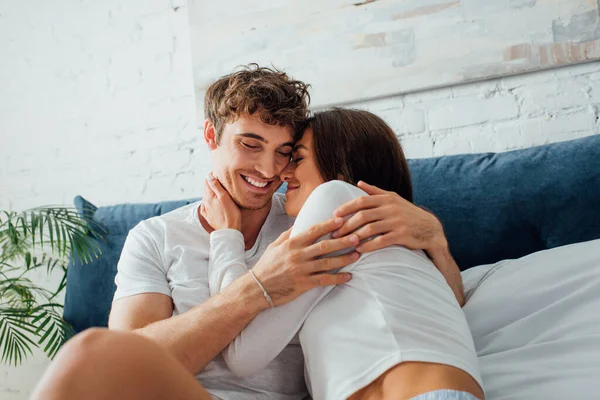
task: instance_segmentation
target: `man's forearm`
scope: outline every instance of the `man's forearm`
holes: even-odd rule
[[[459,268],[452,256],[447,245],[440,245],[434,249],[426,251],[437,268],[442,274],[455,295],[455,296],[461,307],[465,304],[465,299],[462,278]]]
[[[152,339],[165,348],[172,354],[193,374],[198,373],[228,345],[257,314],[268,306],[260,289],[247,273],[235,281],[222,292],[183,314],[150,324],[134,331]]]

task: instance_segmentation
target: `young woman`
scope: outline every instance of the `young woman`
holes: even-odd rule
[[[354,263],[343,269],[352,273],[353,279],[344,285],[314,289],[305,293],[294,301],[259,314],[222,353],[231,370],[242,376],[248,376],[266,366],[288,343],[298,340],[303,349],[307,384],[314,400],[363,399],[472,399],[484,397],[473,341],[465,318],[452,290],[442,275],[422,251],[415,251],[399,246],[390,246],[381,250],[364,254]],[[315,224],[330,219],[337,207],[366,193],[354,185],[361,180],[398,194],[412,202],[412,188],[407,164],[401,148],[392,130],[380,118],[366,111],[335,109],[315,114],[308,122],[302,138],[295,146],[293,160],[283,174],[288,185],[286,195],[286,213],[297,218],[292,229],[280,237],[286,238],[299,234]],[[216,294],[239,276],[248,272],[243,251],[232,251],[231,241],[240,239],[235,231],[224,229],[212,232],[209,277],[211,294]]]

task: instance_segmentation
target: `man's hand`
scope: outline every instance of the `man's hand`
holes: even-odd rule
[[[336,217],[344,217],[355,212],[333,236],[342,237],[350,233],[358,235],[361,240],[378,235],[382,235],[362,244],[356,250],[362,253],[369,252],[392,245],[402,245],[411,249],[421,249],[431,253],[448,246],[440,221],[432,214],[414,205],[394,192],[386,191],[360,181],[357,186],[366,192],[370,196],[359,197],[339,207],[334,213]]]
[[[239,208],[230,195],[216,178],[211,175],[205,182],[205,192],[200,209],[200,213],[214,230],[229,229],[241,230],[241,213]]]
[[[358,260],[359,255],[356,251],[340,256],[325,258],[320,257],[336,251],[356,246],[359,241],[358,236],[350,235],[342,238],[325,240],[314,243],[319,238],[341,227],[343,218],[336,218],[314,226],[307,231],[290,239],[291,228],[279,236],[277,240],[270,245],[257,263],[253,268],[254,273],[262,284],[276,306],[286,303],[294,299],[306,291],[319,286],[327,286],[346,283],[352,278],[350,273],[326,273],[348,265]]]
[[[359,197],[339,207],[334,213],[336,217],[344,217],[355,212],[333,236],[342,237],[351,233],[358,235],[361,240],[378,235],[372,240],[363,243],[356,248],[359,253],[371,252],[392,245],[401,245],[411,249],[417,249],[426,251],[436,267],[442,274],[453,291],[460,305],[464,306],[464,294],[460,270],[450,253],[441,222],[431,213],[409,202],[394,192],[386,191],[360,181],[357,186],[366,192],[370,196]]]

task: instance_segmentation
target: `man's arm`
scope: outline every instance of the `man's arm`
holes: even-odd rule
[[[195,374],[200,371],[223,350],[258,313],[269,306],[264,297],[261,290],[249,275],[244,275],[235,281],[222,292],[183,314],[171,318],[173,306],[171,298],[163,294],[151,293],[137,295],[120,299],[113,304],[109,321],[109,328],[130,330],[150,338],[171,352],[184,366],[190,373]]]
[[[166,295],[168,286],[159,261],[160,257],[153,253],[153,245],[134,232],[130,232],[119,263],[117,277],[119,298],[113,303],[108,328],[133,331],[152,339],[170,352],[193,374],[198,373],[241,332],[244,327],[259,313],[270,306],[261,288],[249,273],[242,275],[220,293],[185,313],[171,318],[173,306],[170,296]],[[327,248],[309,246],[319,238],[339,228],[344,223],[342,219],[333,219],[311,228],[307,234],[299,238],[289,239],[290,229],[271,244],[253,271],[271,298],[275,306],[289,302],[312,288],[346,283],[351,277],[348,273],[329,274],[324,272],[340,268],[353,262],[358,258],[357,252],[329,259],[319,259],[320,254],[327,253]],[[141,294],[136,294],[130,289],[138,282],[143,275],[143,286],[152,288]],[[332,243],[345,243],[348,239],[337,239]]]
[[[442,225],[434,214],[415,205],[393,192],[383,190],[360,181],[357,186],[369,194],[349,202],[338,208],[334,214],[338,217],[343,217],[354,213],[338,231],[334,232],[334,237],[342,237],[351,233],[357,234],[362,239],[380,235],[374,239],[364,243],[357,247],[357,252],[371,252],[392,245],[401,245],[411,249],[424,250],[447,281],[461,307],[465,302],[462,280],[459,267],[451,255]]]
[[[442,274],[455,295],[455,296],[461,308],[465,303],[465,299],[462,278],[460,269],[453,258],[446,242],[446,245],[438,246],[428,249],[424,249],[436,267]]]

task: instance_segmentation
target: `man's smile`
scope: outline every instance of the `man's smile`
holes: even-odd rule
[[[272,184],[273,184],[274,180],[268,180],[262,179],[252,176],[240,174],[246,186],[252,189],[252,191],[260,193],[269,193]]]

